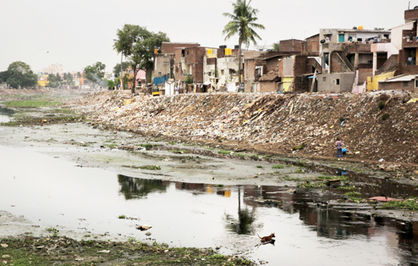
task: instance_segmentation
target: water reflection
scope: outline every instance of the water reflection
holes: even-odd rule
[[[269,186],[227,186],[207,184],[197,184],[156,180],[148,180],[132,178],[127,176],[119,175],[118,179],[120,186],[120,190],[124,195],[126,199],[141,198],[151,193],[159,193],[166,192],[169,187],[175,190],[187,191],[198,197],[209,195],[218,196],[235,200],[236,212],[226,212],[224,222],[225,220],[227,230],[238,235],[256,235],[256,228],[255,223],[259,218],[261,222],[267,217],[261,217],[258,208],[280,209],[286,213],[298,215],[300,220],[320,237],[339,240],[351,239],[357,236],[364,236],[369,239],[376,235],[381,235],[384,230],[389,245],[393,248],[401,250],[400,254],[402,262],[416,262],[417,248],[413,224],[404,224],[374,217],[366,213],[357,212],[347,209],[334,209],[322,204],[334,196],[300,192],[292,188]],[[231,197],[234,192],[235,196]]]
[[[241,209],[241,191],[242,187],[238,185],[238,219],[233,219],[231,215],[226,215],[226,219],[228,223],[228,226],[230,230],[239,234],[247,234],[254,233],[253,222],[254,224],[255,218],[255,210],[254,206],[250,212],[249,207],[245,207],[245,209]]]
[[[160,180],[156,180],[138,179],[123,175],[118,175],[118,181],[120,185],[120,192],[124,195],[126,200],[146,197],[149,193],[156,192],[165,192],[169,183],[165,181]]]

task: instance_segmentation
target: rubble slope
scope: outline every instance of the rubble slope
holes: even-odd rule
[[[314,95],[309,94],[291,95],[270,94],[266,95],[244,94],[190,94],[171,97],[157,97],[138,95],[134,97],[128,92],[112,92],[108,91],[94,94],[84,99],[80,104],[84,112],[89,113],[93,122],[119,129],[132,131],[148,135],[169,137],[175,139],[232,145],[240,149],[250,149],[268,151],[280,154],[293,154],[297,156],[312,155],[326,157],[335,156],[335,138],[340,137],[348,151],[348,156],[354,159],[379,160],[417,164],[417,104],[410,101],[411,97],[408,93],[392,92],[364,94]]]

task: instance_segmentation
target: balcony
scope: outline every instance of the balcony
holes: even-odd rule
[[[403,38],[402,45],[403,49],[408,48],[417,48],[418,46],[418,38],[415,30],[405,30],[403,31],[402,40]]]
[[[409,10],[406,10],[405,13],[405,20],[418,20],[418,9],[413,9]]]

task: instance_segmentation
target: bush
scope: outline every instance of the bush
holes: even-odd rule
[[[379,109],[382,110],[385,108],[386,103],[384,101],[380,101],[378,105]]]
[[[388,119],[390,115],[387,113],[386,113],[382,115],[382,120],[384,121]]]

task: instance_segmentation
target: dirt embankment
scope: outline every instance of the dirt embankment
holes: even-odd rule
[[[267,95],[231,94],[203,94],[181,95],[173,97],[153,97],[141,95],[133,97],[129,92],[103,92],[86,97],[79,103],[83,111],[89,114],[91,120],[109,127],[168,138],[219,144],[239,149],[250,149],[294,156],[315,156],[323,158],[335,156],[335,138],[340,137],[348,151],[347,159],[393,162],[401,164],[417,164],[418,109],[416,103],[409,101],[412,97],[406,93],[391,92],[356,95],[349,94],[333,95]]]

